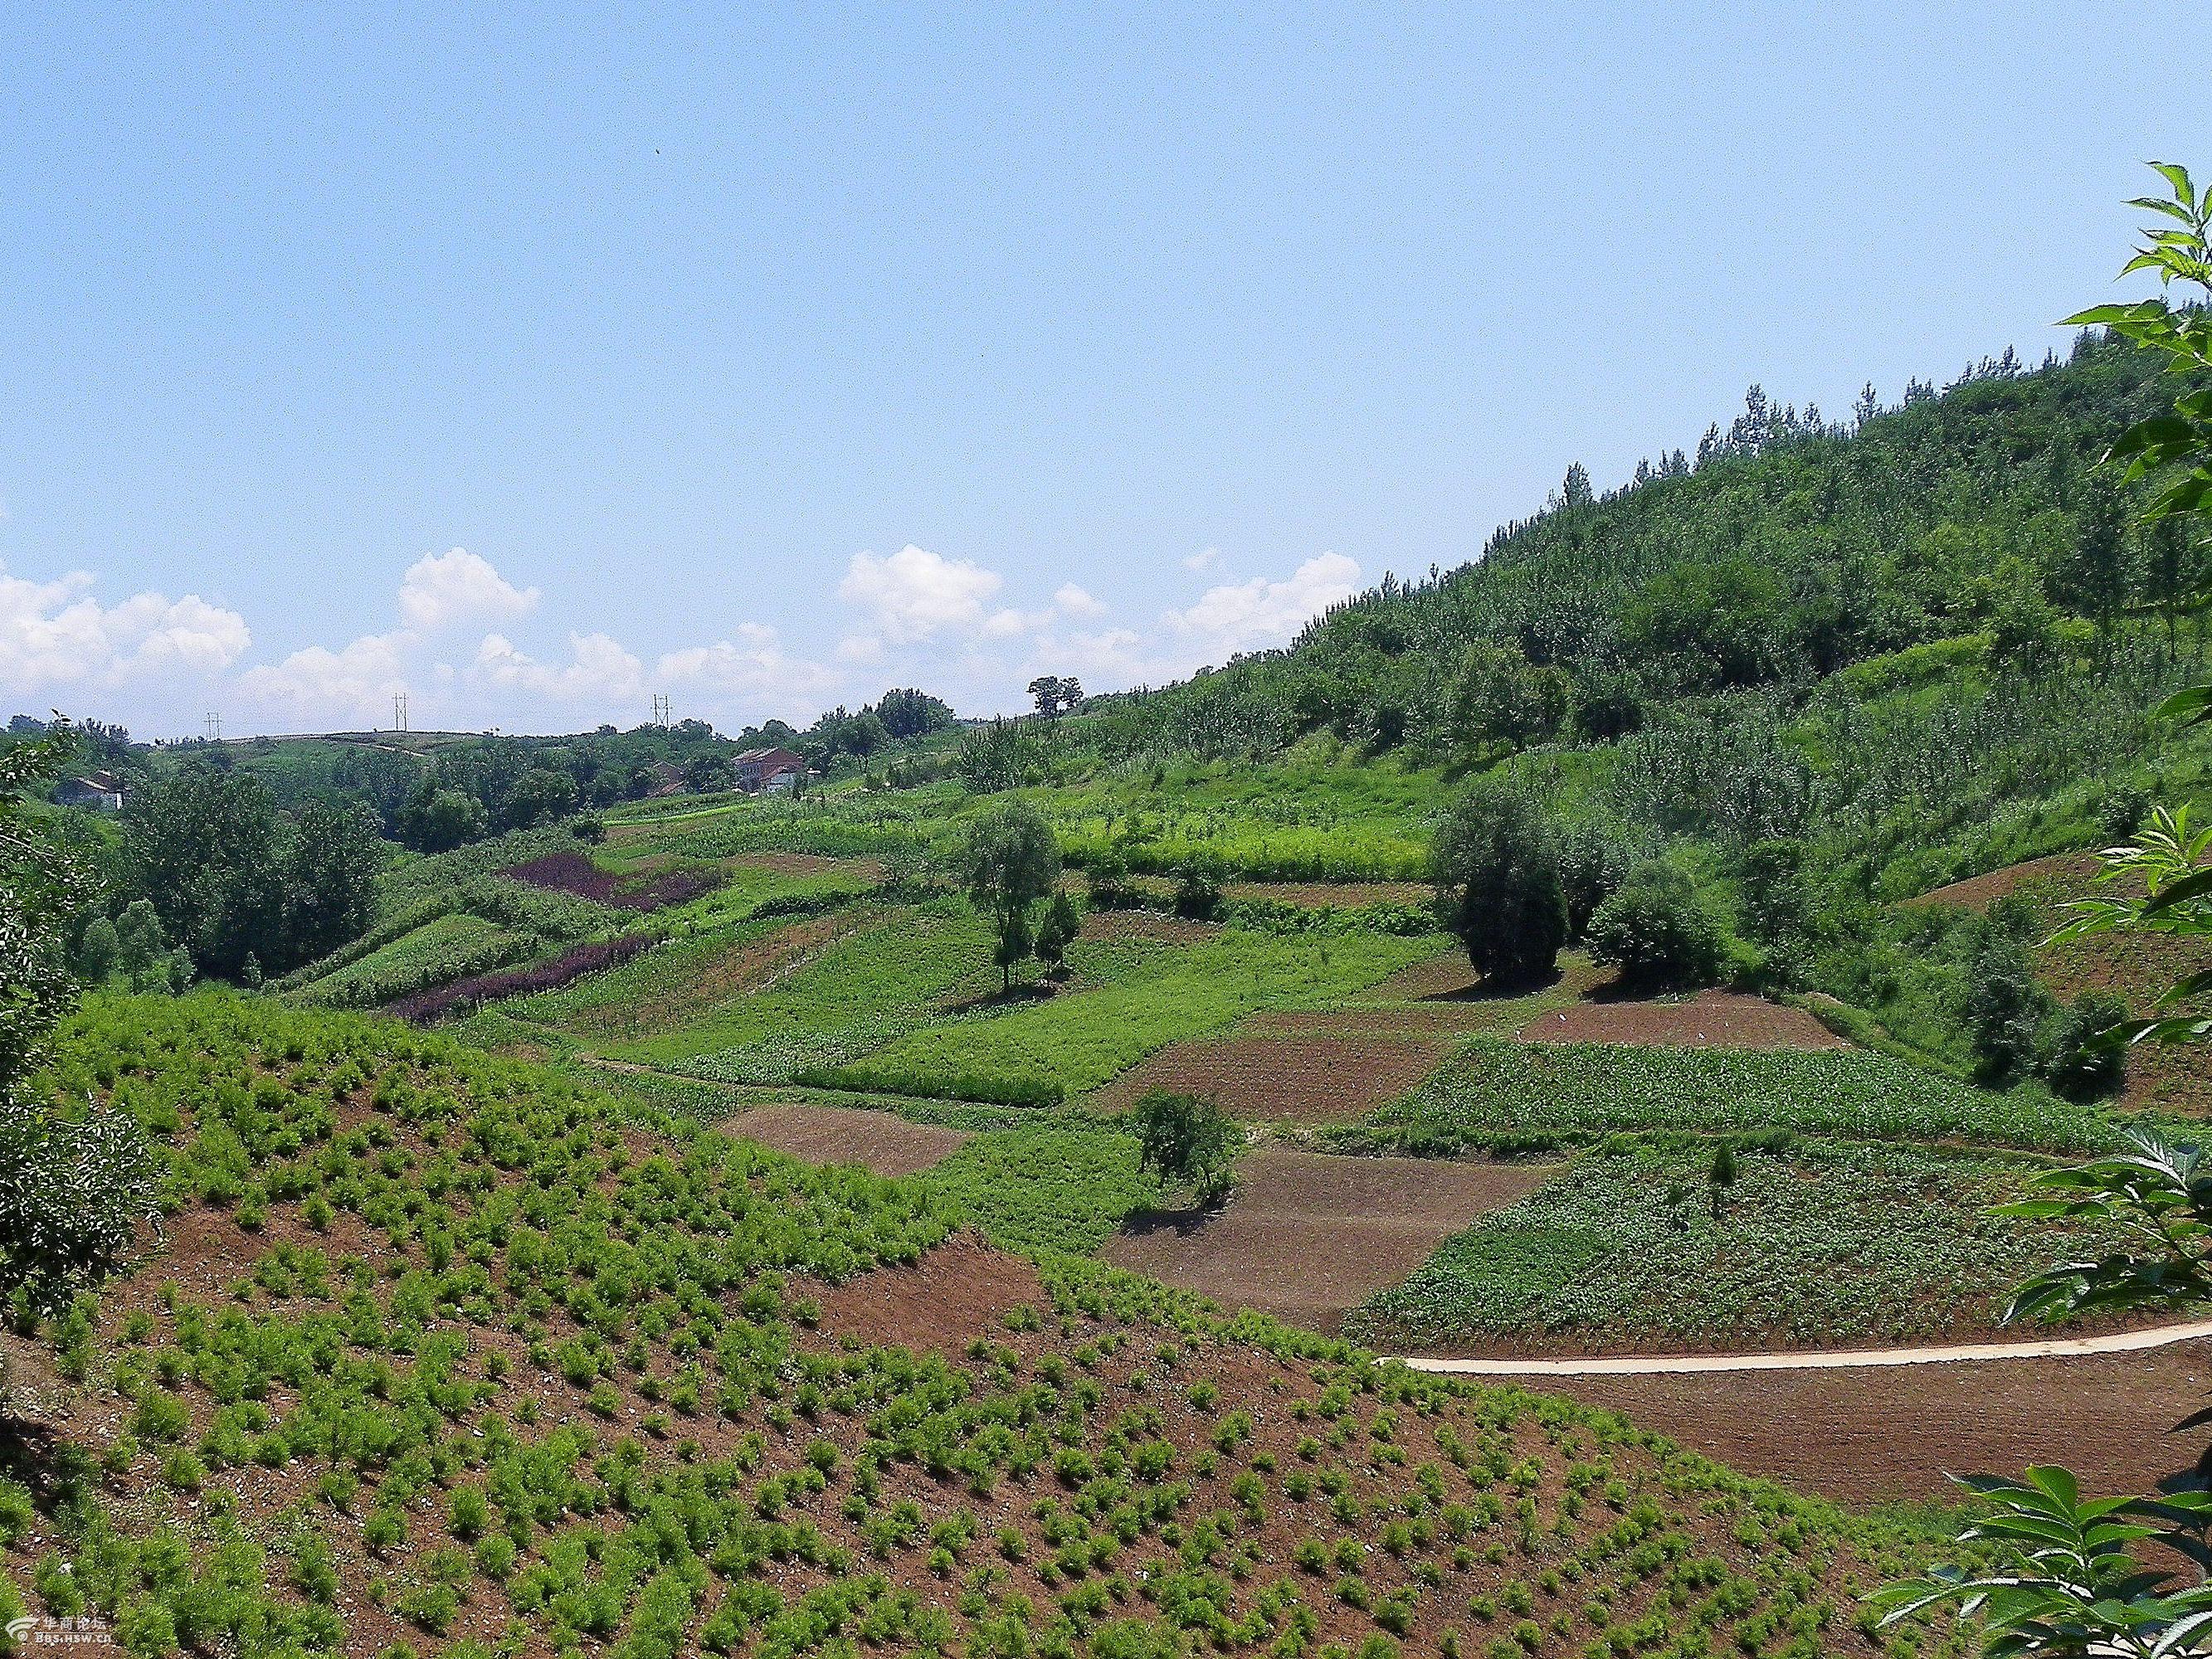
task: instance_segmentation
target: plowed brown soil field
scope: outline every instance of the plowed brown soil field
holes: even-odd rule
[[[1185,1042],[1157,1053],[1091,1097],[1102,1109],[1121,1110],[1153,1089],[1206,1096],[1238,1117],[1305,1123],[1350,1121],[1397,1098],[1430,1075],[1451,1053],[1455,1041],[1449,1033],[1371,1036],[1340,1035],[1243,1036]]]
[[[2051,1358],[1941,1363],[1874,1369],[1547,1379],[1531,1386],[1610,1408],[1692,1449],[1736,1467],[1844,1501],[1947,1498],[1956,1495],[1945,1474],[2014,1473],[2031,1463],[2062,1463],[2094,1492],[2148,1491],[2161,1474],[2190,1468],[2212,1436],[2169,1433],[2172,1425],[2201,1406],[2212,1379],[2212,1343],[2197,1342],[2142,1352]]]
[[[1710,990],[1680,1001],[1629,1000],[1579,1002],[1541,1013],[1517,1033],[1523,1042],[1592,1042],[1644,1046],[1750,1048],[1832,1049],[1850,1046],[1808,1012],[1745,994]]]
[[[1357,1158],[1263,1148],[1246,1159],[1240,1185],[1224,1206],[1215,1212],[1154,1212],[1131,1218],[1101,1252],[1109,1262],[1211,1297],[1225,1308],[1253,1307],[1323,1332],[1335,1332],[1345,1313],[1376,1291],[1399,1282],[1429,1257],[1438,1243],[1481,1215],[1524,1197],[1556,1171],[1548,1167],[1386,1158]]]
[[[969,1132],[912,1122],[884,1113],[841,1107],[794,1104],[757,1107],[738,1114],[720,1126],[722,1129],[814,1164],[858,1164],[884,1176],[904,1176],[933,1166],[970,1138]]]

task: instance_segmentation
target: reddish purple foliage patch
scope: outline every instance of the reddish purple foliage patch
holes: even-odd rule
[[[476,975],[446,986],[415,994],[386,1006],[386,1012],[414,1024],[427,1024],[451,1012],[508,997],[557,989],[586,975],[618,966],[656,943],[656,936],[641,933],[574,945],[550,959]]]
[[[677,869],[646,878],[622,878],[601,870],[582,854],[560,851],[498,872],[509,879],[576,896],[609,907],[644,913],[688,902],[714,890],[720,884],[712,872]]]

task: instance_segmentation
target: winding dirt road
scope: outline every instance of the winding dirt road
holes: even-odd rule
[[[1815,1370],[1858,1370],[1918,1364],[2057,1358],[2141,1352],[2212,1337],[2212,1319],[2082,1338],[2046,1339],[2007,1343],[1955,1345],[1869,1350],[1810,1351],[1756,1354],[1580,1357],[1535,1358],[1458,1358],[1408,1356],[1395,1361],[1417,1370],[1449,1375],[1513,1376],[1637,1376]]]

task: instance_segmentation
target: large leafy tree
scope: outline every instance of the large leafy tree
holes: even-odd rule
[[[49,735],[0,749],[0,1304],[18,1301],[36,1314],[54,1314],[118,1263],[149,1207],[154,1166],[136,1121],[122,1114],[40,1098],[33,1083],[54,1027],[77,996],[62,948],[63,920],[84,899],[82,876],[46,836],[27,807],[75,752],[73,735],[64,725]]]
[[[375,816],[362,804],[309,803],[295,814],[285,860],[282,925],[284,966],[319,958],[366,931],[374,917],[377,877],[385,861]]]
[[[1234,1180],[1237,1158],[1246,1146],[1242,1130],[1218,1104],[1208,1097],[1155,1090],[1145,1094],[1132,1109],[1131,1120],[1139,1144],[1140,1170],[1158,1175],[1168,1188],[1190,1188],[1201,1203],[1216,1202],[1226,1194]]]
[[[1561,884],[1559,856],[1550,826],[1534,802],[1519,791],[1486,784],[1468,792],[1438,831],[1431,848],[1432,872],[1444,924],[1466,946],[1472,963],[1486,979],[1506,984],[1527,983],[1551,971],[1568,936],[1568,911]]]
[[[201,970],[234,979],[250,956],[268,967],[283,962],[282,918],[284,884],[280,859],[279,821],[273,799],[262,781],[246,773],[195,768],[135,793],[123,816],[125,848],[131,886],[151,902],[168,938],[185,945]]]
[[[1030,906],[1054,891],[1060,872],[1060,856],[1051,829],[1035,808],[1024,802],[1009,802],[976,819],[969,832],[963,859],[963,874],[971,902],[994,917],[997,934],[994,961],[1003,969],[1004,988],[1011,991],[1012,968],[1033,950],[1034,933],[1030,919]]]

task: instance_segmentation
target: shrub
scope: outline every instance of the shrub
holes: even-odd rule
[[[1210,921],[1218,916],[1223,906],[1226,865],[1218,854],[1200,851],[1177,862],[1171,872],[1176,884],[1173,901],[1176,915],[1189,919]]]
[[[2101,1044],[2094,1041],[2100,1033],[2127,1018],[2128,1006],[2118,995],[2106,992],[2091,991],[2062,1012],[2054,1027],[2044,1072],[2053,1089],[2069,1098],[2082,1101],[2104,1097],[2118,1091],[2125,1080],[2127,1049],[2119,1044]]]
[[[1963,1012],[1978,1077],[1984,1082],[2003,1085],[2034,1071],[2040,1052],[2039,1033],[2052,1008],[2051,1000],[2034,976],[2027,953],[2015,940],[2001,933],[1992,933],[1976,952],[1970,965]]]
[[[1672,866],[1654,862],[1632,873],[1593,915],[1588,934],[1591,957],[1600,963],[1618,966],[1624,983],[1635,987],[1704,985],[1712,983],[1720,971],[1723,943],[1720,926],[1699,896],[1690,878]]]

